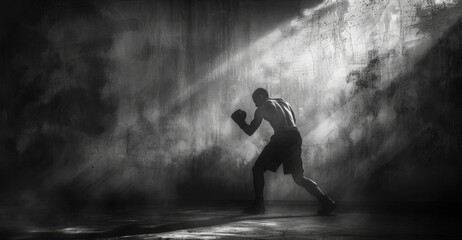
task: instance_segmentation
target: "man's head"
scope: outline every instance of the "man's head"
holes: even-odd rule
[[[269,96],[268,92],[264,89],[263,88],[259,88],[255,90],[252,95],[252,98],[256,106],[256,107],[260,107],[269,97]]]

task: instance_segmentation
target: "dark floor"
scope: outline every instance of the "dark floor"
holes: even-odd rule
[[[114,239],[118,238],[131,239],[382,239],[462,239],[461,220],[458,204],[447,205],[422,203],[416,204],[366,204],[340,203],[336,212],[331,216],[315,216],[317,207],[316,203],[304,204],[296,202],[268,202],[267,213],[260,215],[243,215],[241,209],[246,204],[237,202],[231,203],[215,202],[208,204],[187,203],[189,204],[167,203],[126,207],[115,210],[90,214],[88,210],[75,212],[71,214],[54,213],[14,214],[10,213],[2,216],[1,239]]]

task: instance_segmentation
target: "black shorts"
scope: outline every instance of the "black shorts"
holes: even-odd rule
[[[282,162],[283,165],[284,173],[285,174],[303,173],[303,166],[301,156],[301,149],[302,139],[299,132],[297,128],[292,128],[294,129],[280,131],[274,134],[271,138],[270,142],[266,145],[256,161],[254,166],[275,172]]]

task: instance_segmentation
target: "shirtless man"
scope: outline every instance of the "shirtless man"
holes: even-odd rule
[[[322,207],[317,213],[321,215],[327,215],[335,208],[336,204],[326,195],[322,191],[313,180],[304,177],[303,173],[304,171],[301,156],[301,151],[302,139],[296,125],[294,111],[288,102],[281,98],[269,98],[268,92],[262,88],[257,88],[251,96],[257,108],[254,115],[254,118],[249,125],[245,121],[246,115],[245,111],[239,109],[232,114],[232,118],[247,135],[251,136],[258,128],[264,119],[268,121],[274,130],[274,134],[269,142],[265,147],[256,161],[252,169],[255,195],[255,201],[253,205],[243,210],[248,213],[254,214],[265,213],[263,193],[264,183],[264,172],[268,170],[275,172],[282,162],[285,174],[291,174],[296,184],[302,187],[321,202]]]

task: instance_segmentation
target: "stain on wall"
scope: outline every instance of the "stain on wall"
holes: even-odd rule
[[[85,201],[100,200],[113,205],[130,200],[179,199],[251,199],[253,195],[250,167],[272,134],[269,124],[263,124],[254,136],[248,138],[229,118],[236,108],[247,110],[249,122],[255,109],[250,96],[256,87],[266,87],[272,96],[283,97],[293,105],[304,141],[303,154],[305,173],[337,199],[348,200],[378,199],[387,200],[443,200],[460,198],[460,185],[461,104],[459,95],[461,88],[461,3],[457,1],[368,1],[364,0],[322,1],[177,1],[65,1],[42,3],[31,1],[18,2],[2,12],[0,103],[0,180],[2,200],[22,202],[24,206],[46,205],[50,201],[77,208]],[[266,195],[268,199],[293,200],[312,198],[280,172],[267,175]]]

